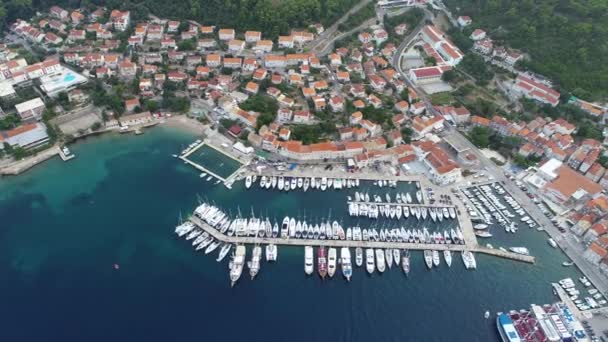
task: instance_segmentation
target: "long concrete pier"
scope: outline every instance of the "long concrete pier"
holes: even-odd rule
[[[465,244],[433,244],[417,243],[395,242],[371,241],[335,240],[299,239],[291,239],[266,237],[262,238],[258,237],[228,236],[215,229],[195,216],[191,216],[190,221],[197,226],[207,232],[216,239],[223,242],[235,244],[270,244],[292,246],[315,246],[342,247],[357,248],[355,247],[369,248],[421,250],[437,250],[441,251],[446,250],[455,251],[471,251],[528,263],[534,263],[534,257],[477,246],[469,246]]]
[[[387,205],[391,206],[412,207],[437,208],[443,209],[444,208],[452,208],[457,209],[456,205],[451,205],[436,203],[432,204],[410,203],[385,202],[375,202],[369,201],[371,202],[361,201],[347,201],[347,203],[351,203],[364,204],[368,206],[371,205],[383,206]]]

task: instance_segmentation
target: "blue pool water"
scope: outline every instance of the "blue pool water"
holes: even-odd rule
[[[67,83],[70,82],[74,81],[76,78],[76,76],[71,73],[69,73],[64,76],[64,80],[63,81]]]

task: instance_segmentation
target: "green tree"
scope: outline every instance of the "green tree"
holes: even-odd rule
[[[484,127],[480,126],[475,126],[477,127],[472,128],[468,135],[469,140],[478,147],[483,148],[487,148],[490,144],[490,137],[491,133],[489,128]]]

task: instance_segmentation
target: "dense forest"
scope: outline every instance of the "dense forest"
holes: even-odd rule
[[[159,0],[22,0],[0,1],[0,20],[9,22],[18,17],[26,18],[32,15],[35,10],[43,10],[53,5],[59,5],[68,8],[86,7],[92,5],[104,5],[110,8],[126,9],[131,10],[136,18],[145,17],[149,12],[164,18],[183,19],[192,19],[204,24],[211,24],[226,27],[233,27],[240,31],[249,30],[260,30],[267,36],[273,38],[280,34],[286,34],[293,28],[304,28],[310,24],[320,22],[326,26],[330,25],[352,7],[359,0],[175,0],[171,1]]]
[[[521,64],[524,67],[553,79],[562,92],[570,92],[577,96],[590,100],[608,100],[608,65],[606,57],[608,53],[608,0],[449,0],[445,2],[455,14],[472,16],[473,26],[485,29],[495,41],[502,42],[511,47],[523,50],[529,54],[530,60]]]

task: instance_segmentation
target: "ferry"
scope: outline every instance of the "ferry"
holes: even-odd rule
[[[366,269],[369,274],[371,274],[373,273],[375,269],[374,254],[374,250],[370,248],[366,249]]]
[[[384,272],[386,267],[385,258],[385,254],[383,250],[381,249],[376,249],[375,252],[376,256],[376,260],[378,271],[382,273],[383,272]]]
[[[324,246],[321,246],[318,250],[318,254],[317,258],[318,262],[318,272],[321,278],[324,280],[327,274],[327,263],[326,250]]]
[[[331,247],[328,251],[328,275],[332,278],[335,273],[337,265],[337,251],[335,248]]]
[[[349,248],[345,247],[341,247],[341,260],[342,272],[347,281],[350,281],[352,274],[352,270],[351,257]]]
[[[245,246],[241,245],[236,247],[236,251],[230,264],[230,273],[231,287],[233,287],[241,276],[244,264],[246,251]]]
[[[305,267],[304,267],[306,275],[310,275],[312,274],[314,269],[313,260],[314,259],[313,252],[313,247],[311,246],[305,246]]]
[[[433,265],[433,261],[432,252],[429,250],[424,250],[424,257],[425,263],[428,269],[432,269]]]
[[[363,251],[361,247],[357,247],[355,251],[356,253],[356,265],[359,267],[361,267],[363,263]]]
[[[496,322],[499,333],[503,342],[520,342],[522,341],[513,324],[513,322],[507,314],[502,313],[497,316]]]

